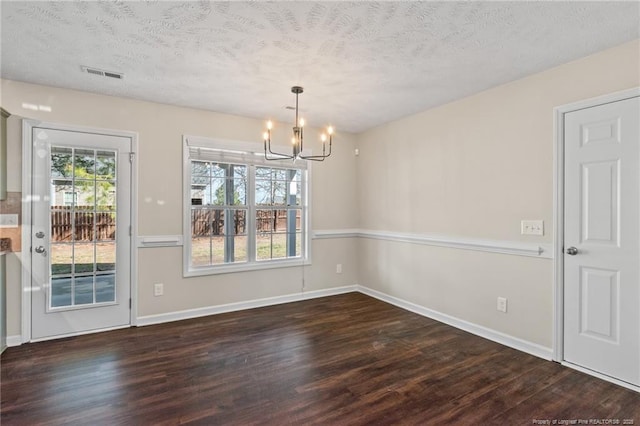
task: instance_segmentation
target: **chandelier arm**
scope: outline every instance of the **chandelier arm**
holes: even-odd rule
[[[304,156],[300,155],[299,158],[306,160],[318,161],[322,161],[330,156],[332,151],[332,139],[330,135],[329,142],[329,150],[328,154],[325,154],[325,150],[326,146],[323,142],[323,154],[321,155],[316,155]]]
[[[299,156],[298,158],[305,160],[311,161],[315,161],[320,162],[324,161],[328,156],[324,157],[320,156]]]
[[[273,152],[271,149],[270,142],[270,131],[269,133],[269,137],[265,142],[264,146],[265,154],[265,159],[270,160],[280,160],[293,159],[296,158],[292,155],[282,154],[277,152]],[[268,157],[268,153],[277,157],[272,157],[270,158]]]
[[[300,152],[304,151],[303,150],[303,127],[300,127]]]

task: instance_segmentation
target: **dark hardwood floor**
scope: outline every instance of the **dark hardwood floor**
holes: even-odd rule
[[[271,424],[275,425],[444,424],[469,425],[473,424],[532,425],[537,420],[587,420],[630,420],[640,426],[640,394],[500,345],[356,293],[146,327],[135,328],[7,348],[1,359],[1,425],[80,425]]]

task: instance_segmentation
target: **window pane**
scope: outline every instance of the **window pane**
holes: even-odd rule
[[[108,274],[104,275],[96,275],[96,303],[113,302],[115,301],[115,274]]]
[[[75,196],[76,200],[76,206],[88,210],[93,210],[94,203],[96,200],[96,188],[94,180],[80,180],[76,179],[74,183],[74,190],[77,195]]]
[[[210,164],[210,172],[212,177],[224,178],[226,176],[226,172],[225,169],[227,165],[222,163],[212,163],[214,164]]]
[[[101,211],[116,211],[116,185],[114,181],[101,181],[97,182],[96,189],[96,210]]]
[[[270,180],[271,178],[271,168],[265,167],[256,167],[256,179]]]
[[[201,237],[208,236],[212,234],[212,230],[213,210],[208,209],[204,208],[192,208],[191,217],[191,235],[194,237]]]
[[[233,229],[228,232],[229,235],[241,235],[246,234],[247,230],[246,228],[247,210],[239,209],[230,210],[230,214],[233,221]],[[227,234],[227,232],[224,233]]]
[[[290,246],[289,244],[288,249],[290,252],[292,246],[291,244],[293,241],[293,247],[295,247],[295,252],[289,254],[299,258],[301,256],[302,240],[302,234],[299,232],[295,232],[297,233],[293,233],[289,234],[289,240]]]
[[[263,233],[257,235],[256,247],[257,251],[256,255],[258,260],[267,260],[272,258],[272,234],[268,233]]]
[[[224,257],[224,248],[225,238],[220,236],[216,236],[211,238],[211,250],[213,260],[213,264],[221,264],[225,262]]]
[[[76,305],[89,304],[93,303],[93,296],[94,288],[93,290],[94,276],[89,276],[87,277],[79,277],[75,278],[74,283],[74,304]]]
[[[74,241],[94,241],[94,214],[91,210],[93,209],[82,209],[78,207],[74,214],[74,222],[75,226]]]
[[[73,244],[59,244],[51,243],[51,274],[54,275],[71,274],[73,261]]]
[[[193,176],[191,180],[191,205],[202,205],[205,199],[205,196],[208,192],[208,186],[211,180],[207,177],[199,176]]]
[[[270,233],[274,230],[276,225],[275,216],[275,212],[272,210],[256,210],[256,229],[258,233],[263,233],[265,232]]]
[[[229,204],[236,205],[246,205],[246,179],[231,179],[230,182],[233,186],[234,190],[234,201]]]
[[[288,200],[287,197],[288,191],[288,187],[286,181],[273,181],[272,184],[273,197],[272,200],[274,205],[286,205]]]
[[[256,167],[255,192],[255,200],[256,204],[261,205],[273,205],[272,175],[272,169],[264,167]]]
[[[116,243],[111,243],[103,242],[96,244],[96,271],[111,271],[115,270],[116,256]]]
[[[192,176],[199,175],[209,176],[209,163],[205,162],[197,161],[192,161],[191,164],[191,170]]]
[[[221,178],[215,178],[210,181],[207,187],[205,194],[205,205],[225,205],[225,179]]]
[[[281,180],[283,181],[287,180],[287,170],[283,169],[273,169],[272,175],[273,179],[277,180]]]
[[[115,178],[116,174],[116,161],[115,152],[103,151],[98,151],[96,154],[96,178],[100,180],[111,180]]]
[[[74,271],[76,274],[81,273],[90,273],[94,272],[94,247],[95,247],[93,243],[74,243]]]
[[[51,281],[51,299],[50,303],[51,307],[71,306],[72,302],[72,293],[71,286],[72,278],[53,278]]]
[[[61,179],[54,179],[51,184],[51,207],[70,207],[77,203],[77,192],[73,189],[73,180]]]
[[[69,242],[73,240],[72,213],[71,208],[59,207],[52,209],[50,216],[51,232],[51,242]]]
[[[191,241],[191,264],[194,266],[205,266],[211,264],[211,252],[210,237],[193,237]]]
[[[95,227],[96,240],[105,241],[115,241],[116,235],[116,213],[104,212],[97,212],[94,216],[96,222]]]
[[[234,239],[234,262],[248,262],[247,249],[247,245],[248,241],[246,236],[235,236]]]
[[[51,177],[53,178],[66,177],[71,178],[73,174],[72,153],[72,148],[51,147]]]
[[[94,152],[93,150],[75,149],[74,164],[74,175],[75,179],[84,179],[95,180],[95,163]]]

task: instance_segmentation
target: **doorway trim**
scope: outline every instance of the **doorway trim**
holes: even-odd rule
[[[137,233],[138,169],[138,136],[137,132],[71,125],[24,118],[22,123],[22,245],[21,320],[21,331],[22,343],[32,342],[31,327],[31,317],[32,313],[31,298],[31,272],[32,268],[31,255],[31,236],[33,185],[32,173],[33,163],[33,150],[32,135],[34,127],[42,127],[64,131],[71,131],[125,137],[131,139],[131,151],[134,155],[131,164],[131,186],[130,190],[131,228],[130,246],[131,250],[130,291],[131,304],[130,311],[130,326],[136,326],[138,314],[137,298],[138,294],[137,271],[138,260],[136,239]],[[87,332],[75,333],[63,336],[56,336],[56,338],[110,330],[106,328]]]
[[[554,254],[553,259],[553,341],[553,360],[567,366],[636,391],[640,391],[640,388],[619,380],[564,362],[564,259],[563,255],[564,233],[564,151],[565,144],[564,137],[564,118],[565,114],[579,110],[640,96],[640,86],[559,106],[554,108],[554,159],[553,216],[554,220],[553,239]]]

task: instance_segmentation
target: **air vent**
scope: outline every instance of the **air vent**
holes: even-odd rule
[[[125,74],[115,72],[102,70],[100,69],[83,66],[82,65],[82,70],[87,73],[90,74],[106,77],[117,79],[123,79],[124,75]]]

